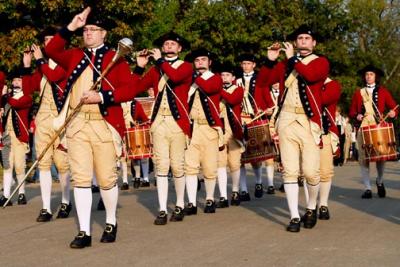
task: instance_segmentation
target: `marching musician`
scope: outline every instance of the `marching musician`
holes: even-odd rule
[[[51,59],[46,59],[38,45],[32,45],[33,53],[25,52],[23,57],[24,67],[30,69],[31,66],[32,56],[36,59],[37,70],[32,74],[23,76],[23,85],[27,87],[28,92],[32,95],[34,91],[39,91],[40,97],[39,106],[35,121],[36,125],[35,140],[35,148],[38,156],[40,155],[55,133],[52,123],[55,117],[57,117],[61,108],[58,98],[63,94],[63,90],[67,78],[65,70],[58,65]],[[70,173],[69,169],[68,156],[66,151],[65,136],[63,136],[64,141],[63,143],[59,137],[38,164],[41,193],[43,205],[37,218],[37,222],[45,222],[50,221],[52,217],[51,204],[52,178],[50,169],[53,162],[55,163],[58,173],[61,189],[62,196],[57,218],[67,218],[72,208],[70,200]],[[52,27],[46,27],[39,36],[41,42],[46,46],[58,31]]]
[[[258,101],[260,110],[262,110],[269,119],[270,119],[274,111],[278,106],[279,88],[279,82],[275,83],[271,85],[270,82],[271,77],[268,75],[268,71],[265,66],[261,66],[256,82],[256,98]],[[274,177],[274,168],[275,170],[274,161],[274,157],[269,159],[265,160],[265,165],[267,180],[267,194],[275,194],[275,189],[273,181]],[[275,126],[270,120],[269,127],[271,137],[275,143],[277,136]]]
[[[382,117],[386,109],[390,109],[387,115],[391,118],[398,116],[398,110],[394,100],[388,89],[380,84],[381,79],[384,75],[384,72],[380,69],[372,65],[368,65],[358,72],[361,76],[364,83],[364,87],[355,91],[349,111],[349,116],[357,121],[361,126],[376,125],[383,121]],[[366,160],[365,150],[363,149],[362,134],[360,129],[357,134],[357,140],[359,151],[359,155],[358,160],[360,165],[362,178],[365,190],[361,197],[364,199],[368,199],[372,198],[369,169],[369,161]],[[376,183],[378,196],[383,199],[386,195],[386,191],[383,182],[383,177],[385,161],[376,161],[377,175]]]
[[[211,65],[215,59],[215,55],[203,47],[191,52],[188,56],[188,60],[193,62],[195,70],[193,78],[193,83],[189,92],[189,103],[190,117],[192,121],[192,135],[189,146],[185,152],[185,163],[186,185],[189,202],[184,211],[186,215],[193,215],[197,214],[197,197],[198,175],[201,166],[204,179],[206,194],[206,200],[204,213],[215,213],[216,206],[214,199],[214,194],[217,176],[219,148],[223,146],[223,127],[222,122],[219,116],[220,112],[220,93],[223,87],[223,83],[221,77],[210,70]]]
[[[107,32],[113,25],[113,21],[100,14],[91,13],[91,8],[87,7],[84,11],[74,17],[70,23],[59,31],[45,48],[48,56],[66,70],[68,79],[63,94],[58,99],[62,105],[61,114],[65,114],[64,110],[73,109],[82,101],[84,104],[77,114],[70,122],[66,130],[67,143],[74,190],[75,203],[79,222],[79,233],[70,244],[70,248],[83,248],[91,245],[91,235],[90,222],[92,199],[91,189],[93,173],[95,173],[106,212],[106,225],[100,242],[104,243],[115,242],[117,233],[116,212],[118,197],[116,162],[122,151],[122,138],[126,129],[124,123],[123,112],[120,103],[133,99],[137,91],[137,83],[140,76],[132,75],[128,64],[125,60],[119,59],[101,82],[99,91],[89,90],[102,72],[110,63],[115,54],[105,42]],[[65,50],[65,46],[75,31],[83,27],[83,41],[85,48],[76,48]]]
[[[224,150],[219,151],[218,160],[218,183],[220,194],[220,199],[216,206],[218,208],[224,208],[229,206],[227,198],[227,166],[229,166],[230,174],[232,178],[232,182],[231,205],[237,206],[240,205],[239,185],[240,179],[240,167],[241,155],[244,149],[243,144],[243,133],[241,121],[241,104],[243,99],[244,89],[234,84],[233,83],[235,79],[233,66],[229,64],[223,64],[220,70],[221,76],[223,83],[223,90],[219,93],[221,94],[220,111],[220,116],[223,120],[224,126]]]
[[[246,53],[239,56],[240,65],[243,71],[241,76],[236,80],[236,84],[244,89],[244,96],[242,104],[242,118],[244,123],[248,122],[260,112],[263,112],[260,108],[260,99],[256,93],[256,86],[257,74],[255,71],[256,63],[256,59],[254,55],[249,53]],[[262,161],[251,163],[256,179],[255,190],[254,194],[256,198],[260,198],[263,196],[262,173]],[[241,201],[250,201],[250,196],[248,192],[247,183],[247,179],[246,168],[243,163],[240,169],[240,191],[241,189],[240,197]]]
[[[339,153],[343,153],[340,149],[339,131],[335,123],[335,115],[336,107],[341,95],[341,86],[338,81],[327,78],[323,87],[322,100],[323,104],[322,121],[323,130],[322,139],[322,149],[320,149],[320,178],[319,201],[319,210],[318,215],[320,220],[330,220],[330,214],[328,208],[328,202],[332,181],[334,174],[334,168],[333,161],[335,154],[337,158]]]
[[[268,59],[266,63],[266,71],[272,78],[271,83],[280,82],[279,108],[276,129],[279,136],[280,147],[283,169],[284,186],[290,212],[291,220],[286,229],[291,232],[300,232],[300,217],[298,209],[298,198],[299,188],[297,179],[300,173],[300,163],[306,180],[309,194],[309,199],[303,223],[305,228],[313,228],[317,221],[316,205],[320,180],[319,174],[320,162],[320,151],[322,119],[321,102],[321,90],[329,72],[329,62],[325,57],[314,55],[313,50],[316,45],[318,34],[306,25],[302,25],[288,36],[288,40],[293,40],[298,53],[296,53],[293,45],[287,41],[283,43],[286,57],[285,61],[277,63],[276,60],[279,56],[280,48],[279,44],[274,44],[268,51]]]
[[[135,99],[134,100],[123,103],[121,105],[124,111],[124,116],[126,128],[130,128],[138,124],[146,123],[150,120],[146,114],[140,102]],[[132,179],[133,188],[146,187],[150,186],[148,175],[149,161],[148,157],[143,159],[136,159],[131,161],[135,172],[135,178]],[[121,159],[122,171],[122,175],[123,183],[120,189],[123,190],[129,190],[127,167],[127,161],[128,155],[125,147],[124,151],[124,155]],[[141,168],[143,172],[143,182],[140,178]],[[125,142],[129,142],[126,139]]]
[[[26,155],[29,151],[29,134],[28,130],[29,126],[28,121],[29,110],[32,105],[32,98],[23,88],[22,79],[25,69],[19,69],[9,75],[12,80],[12,84],[7,96],[6,101],[2,115],[2,129],[4,129],[2,137],[3,147],[2,151],[3,173],[3,195],[0,199],[0,205],[4,205],[10,196],[10,193],[13,181],[13,171],[15,170],[18,183],[22,182],[25,175],[26,159]],[[27,204],[25,193],[25,184],[24,184],[19,188],[18,205],[23,205]],[[9,201],[7,205],[11,206],[13,202]]]
[[[179,55],[182,50],[190,47],[189,43],[181,36],[173,32],[168,32],[154,41],[154,45],[161,47],[161,50],[157,48],[150,51],[143,51],[146,55],[138,57],[135,72],[139,73],[143,73],[145,65],[148,63],[150,55],[155,61],[155,66],[148,71],[141,80],[141,88],[145,90],[150,88],[154,89],[156,98],[151,119],[151,131],[153,143],[153,148],[156,171],[156,178],[159,206],[159,213],[154,222],[155,225],[164,225],[167,223],[168,175],[170,167],[173,173],[176,196],[176,205],[169,221],[182,221],[184,217],[183,209],[184,205],[185,182],[184,169],[184,159],[187,139],[190,135],[190,125],[188,111],[188,94],[192,78],[193,69],[191,64],[179,59]]]

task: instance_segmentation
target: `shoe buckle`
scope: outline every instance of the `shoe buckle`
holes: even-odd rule
[[[206,203],[206,206],[212,206],[213,202],[210,200],[209,199]]]
[[[181,213],[181,209],[177,207],[176,207],[174,212],[176,213],[174,214],[180,214]]]
[[[85,232],[84,231],[80,231],[77,236],[77,238],[83,238],[85,236]]]
[[[113,226],[112,225],[108,225],[106,226],[104,231],[107,233],[111,233],[113,230]]]

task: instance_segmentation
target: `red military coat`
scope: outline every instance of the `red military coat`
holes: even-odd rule
[[[3,126],[6,130],[6,124],[8,120],[8,116],[12,116],[11,119],[16,137],[22,142],[27,143],[29,142],[29,131],[28,133],[29,126],[28,119],[30,108],[32,105],[32,97],[28,95],[24,94],[23,96],[18,99],[11,97],[7,97],[7,102],[11,107],[5,115],[3,119]]]
[[[376,104],[373,107],[377,118],[380,118],[376,111],[375,106],[378,108],[379,113],[383,116],[386,109],[393,109],[396,107],[396,103],[389,91],[383,86],[375,87],[373,91],[373,102]],[[349,116],[355,120],[358,114],[364,115],[365,111],[362,98],[360,88],[354,93],[353,97],[349,112]],[[398,115],[399,109],[396,109],[396,116]]]
[[[279,104],[282,100],[285,89],[285,80],[289,73],[288,70],[295,69],[298,74],[298,81],[299,93],[303,108],[308,118],[322,128],[322,95],[321,97],[322,88],[329,72],[329,61],[324,57],[320,56],[307,64],[302,63],[298,57],[295,56],[287,60],[278,63],[267,60],[266,68],[263,70],[266,76],[271,75],[267,79],[269,86],[279,81],[280,85],[280,92],[278,100]]]
[[[324,132],[326,133],[331,132],[331,138],[333,151],[334,155],[338,151],[339,147],[339,133],[338,128],[335,121],[336,111],[336,107],[341,95],[341,86],[339,82],[335,80],[328,80],[325,84],[323,88],[322,98],[323,112],[323,124]]]
[[[131,115],[133,119],[133,120],[141,122],[141,123],[146,122],[150,120],[146,114],[143,108],[143,107],[139,101],[133,100],[131,103]]]
[[[24,75],[22,79],[24,91],[28,94],[32,94],[35,91],[41,91],[40,84],[44,75],[51,84],[53,98],[55,103],[57,107],[57,111],[60,112],[62,109],[62,104],[63,104],[60,100],[64,92],[63,89],[65,87],[67,78],[65,70],[58,65],[53,69],[50,67],[48,62],[44,59],[40,59],[37,61],[38,67],[35,72],[31,75]]]
[[[244,93],[244,89],[235,85],[231,85],[231,86],[225,89],[221,90],[220,94],[223,101],[226,106],[226,109],[228,118],[228,122],[233,132],[234,137],[238,140],[243,140],[243,130],[241,120],[241,104],[243,99]],[[237,87],[231,92],[228,92],[233,86]]]
[[[151,121],[153,122],[155,119],[159,110],[163,95],[166,93],[168,102],[172,115],[179,126],[186,135],[190,136],[191,134],[188,101],[188,94],[192,80],[193,69],[191,64],[187,62],[183,62],[180,66],[175,69],[164,59],[160,59],[156,62],[156,66],[152,67],[142,78],[140,84],[140,90],[143,91],[153,87],[156,98],[155,96],[155,101]],[[161,78],[161,72],[169,77],[168,82],[169,88],[165,88],[161,91],[159,91],[158,85]],[[143,69],[138,67],[134,71],[139,74],[143,73]],[[170,87],[174,93],[171,92]]]
[[[199,93],[201,103],[207,120],[210,127],[219,127],[223,130],[223,125],[219,115],[220,115],[220,111],[219,107],[220,103],[220,92],[222,91],[223,83],[222,78],[217,74],[211,74],[212,76],[207,79],[203,79],[202,75],[195,78],[194,83],[198,86],[201,93]],[[189,107],[191,108],[194,100],[195,92],[189,92]]]
[[[103,97],[103,103],[98,104],[104,119],[117,130],[121,137],[124,137],[125,127],[122,109],[120,103],[132,100],[138,92],[138,88],[139,76],[131,73],[128,63],[124,59],[120,58],[111,69],[101,83],[101,88],[100,92]],[[72,34],[67,28],[63,28],[55,36],[45,48],[47,55],[54,60],[65,70],[68,77],[63,94],[58,100],[62,107],[65,103],[68,95],[74,83],[84,70],[90,65],[89,60],[91,57],[91,52],[86,49],[75,48],[66,50],[65,47]],[[106,45],[97,49],[93,62],[97,69],[101,72],[108,66],[116,52],[112,50]],[[93,70],[93,80],[97,80],[99,74]]]

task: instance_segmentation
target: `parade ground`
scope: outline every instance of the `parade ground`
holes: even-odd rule
[[[164,226],[153,226],[153,221],[158,212],[157,190],[154,186],[144,189],[135,189],[131,186],[129,191],[121,191],[117,216],[118,226],[117,242],[110,244],[99,243],[105,222],[105,212],[96,210],[99,194],[93,194],[92,223],[92,247],[79,250],[70,249],[69,244],[78,232],[75,208],[68,219],[55,219],[46,223],[37,223],[36,218],[41,208],[41,201],[39,184],[28,184],[26,190],[29,205],[23,206],[14,205],[0,210],[0,266],[327,266],[399,266],[400,256],[400,162],[387,162],[384,179],[388,197],[383,199],[377,198],[375,182],[376,172],[374,163],[372,169],[373,199],[360,199],[363,189],[357,162],[350,162],[342,167],[336,167],[329,205],[331,219],[327,221],[319,221],[314,229],[301,229],[300,233],[290,233],[285,230],[289,217],[285,195],[277,190],[275,195],[264,194],[263,199],[254,199],[254,178],[250,169],[248,170],[252,200],[239,206],[220,209],[214,214],[204,214],[202,210],[204,203],[204,183],[199,194],[199,210],[197,215],[184,218],[184,222],[169,222]],[[52,213],[56,213],[60,198],[59,184],[53,183]],[[174,199],[174,191],[171,181],[169,205],[172,211]],[[301,187],[301,212],[304,213],[304,194]],[[275,186],[279,187],[281,182],[280,175],[276,175]]]

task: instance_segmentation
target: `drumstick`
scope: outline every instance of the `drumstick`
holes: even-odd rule
[[[266,111],[264,111],[262,112],[255,117],[246,124],[249,124],[257,120],[266,114]]]
[[[383,122],[386,121],[386,120],[389,115],[389,114],[388,112],[384,118],[383,117]],[[399,104],[395,106],[392,110],[393,111],[395,111],[399,106]]]

